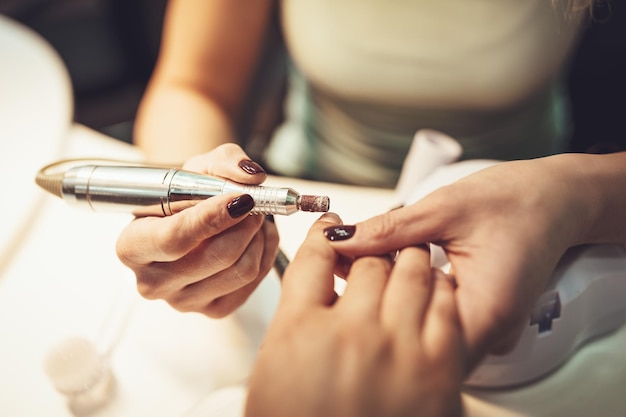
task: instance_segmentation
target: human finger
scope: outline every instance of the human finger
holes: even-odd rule
[[[261,269],[259,259],[264,251],[263,239],[263,233],[258,233],[249,246],[244,255],[240,257],[234,265],[213,275],[187,285],[168,298],[167,302],[179,311],[191,311],[200,312],[214,318],[222,317],[228,314],[244,302],[267,274],[268,269]]]
[[[276,261],[278,256],[280,238],[272,216],[266,216],[266,221],[263,222],[263,231],[264,241],[263,252],[260,265],[261,274],[266,275],[272,268],[276,267]],[[288,264],[288,259],[285,258],[286,264],[284,264],[285,269]],[[279,276],[282,280],[282,274],[277,269]],[[284,269],[282,271],[284,274]]]
[[[180,297],[174,300],[167,300],[168,304],[177,310],[183,312],[198,312],[206,315],[212,318],[222,318],[229,314],[244,303],[261,282],[265,276],[257,275],[254,279],[231,291],[215,297],[211,296],[201,298],[187,297],[196,292],[203,293],[202,283],[210,282],[209,279],[198,282],[191,287],[186,287],[184,291],[180,293]]]
[[[381,321],[386,328],[395,328],[415,334],[423,324],[423,319],[430,299],[432,288],[430,254],[427,246],[423,245],[418,247],[410,246],[401,250],[397,256],[384,296],[381,314]]]
[[[224,271],[228,270],[232,277],[226,276],[222,279],[215,281],[214,292],[227,292],[232,290],[232,285],[240,286],[244,284],[243,279],[249,280],[256,276],[263,249],[262,240],[257,238],[259,229],[258,220],[255,216],[248,216],[245,220],[222,233],[207,239],[201,242],[189,252],[178,259],[168,262],[153,262],[133,267],[137,282],[137,289],[144,298],[151,299],[165,299],[169,301],[185,287],[217,275]],[[240,279],[233,279],[236,275]],[[226,286],[231,288],[222,289]]]
[[[186,285],[181,294],[181,300],[190,299],[192,297],[186,297],[185,293],[211,294],[215,299],[236,291],[255,281],[257,277],[264,278],[272,267],[277,252],[278,234],[274,225],[264,222],[263,227],[255,234],[243,253],[236,256],[235,262],[229,267],[208,278]],[[193,305],[190,310],[197,311]],[[229,252],[225,248],[223,252]]]
[[[292,261],[286,269],[283,279],[283,292],[281,300],[286,304],[293,305],[297,308],[313,305],[328,305],[333,303],[336,297],[334,290],[334,277],[333,273],[337,256],[336,252],[332,249],[321,233],[322,229],[332,224],[340,224],[341,220],[339,216],[333,213],[324,213],[311,227],[304,241]]]
[[[245,219],[254,206],[253,198],[246,194],[240,195],[231,193],[212,197],[174,215],[161,218],[153,217],[137,218],[127,226],[118,239],[116,246],[117,255],[123,263],[130,266],[147,264],[153,262],[168,262],[176,260],[189,252],[204,240],[223,232]],[[259,218],[258,222],[259,228],[263,218]]]
[[[184,163],[183,169],[220,177],[244,184],[261,184],[267,177],[266,173],[262,166],[250,159],[240,146],[233,143],[228,143],[219,146],[210,152],[200,155],[191,158]]]
[[[427,349],[433,352],[448,350],[453,351],[458,350],[458,345],[462,344],[462,337],[461,326],[457,308],[456,297],[456,287],[452,278],[438,269],[432,269],[432,294],[423,325],[422,338]]]
[[[446,201],[433,194],[414,204],[393,210],[358,223],[354,225],[339,225],[326,228],[323,232],[325,236],[336,250],[345,255],[352,256],[360,256],[370,254],[384,254],[402,248],[421,243],[435,242],[445,240],[450,231],[448,217],[452,211],[445,209]]]
[[[198,312],[200,312],[212,318],[223,318],[234,311],[245,303],[250,296],[263,280],[264,276],[258,276],[258,277],[243,287],[235,291],[215,299]]]
[[[346,311],[355,316],[365,318],[378,318],[380,311],[380,307],[382,298],[388,278],[392,268],[392,260],[390,256],[366,256],[358,258],[353,262],[347,277],[347,284],[343,294],[336,304],[337,308]]]
[[[220,260],[221,265],[203,265],[203,263],[210,264],[213,259],[217,259],[215,254],[225,253],[213,247],[194,252],[208,253],[208,256],[199,256],[187,264],[192,268],[197,267],[200,272],[189,270],[184,270],[179,278],[175,280],[178,287],[176,291],[177,295],[169,297],[171,301],[179,300],[189,300],[193,297],[187,297],[186,294],[209,294],[214,298],[233,292],[253,280],[260,273],[260,260],[263,254],[264,239],[262,231],[254,234],[249,242],[244,246],[235,248],[237,252],[227,257],[234,260],[230,264]],[[162,275],[168,277],[176,276],[175,266],[166,263],[168,272]],[[203,270],[209,271],[203,275],[199,275]],[[188,307],[184,310],[193,310]],[[178,303],[183,306],[182,302]]]

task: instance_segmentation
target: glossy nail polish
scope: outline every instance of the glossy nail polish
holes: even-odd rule
[[[346,240],[352,237],[356,230],[356,226],[350,225],[339,225],[335,226],[329,227],[323,230],[324,235],[328,240],[333,241],[339,241]]]
[[[247,194],[243,194],[236,197],[227,205],[227,210],[229,214],[232,218],[240,217],[250,212],[254,207],[254,201],[251,195]]]
[[[238,164],[239,167],[248,174],[253,175],[261,173],[265,173],[265,171],[260,165],[255,162],[254,161],[245,159],[246,160],[241,160]]]

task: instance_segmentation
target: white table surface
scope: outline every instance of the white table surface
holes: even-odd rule
[[[127,215],[94,213],[77,209],[36,188],[32,165],[73,157],[104,157],[139,160],[142,155],[133,147],[106,137],[79,125],[68,126],[62,130],[54,128],[55,141],[61,132],[64,140],[57,146],[40,146],[38,142],[51,138],[23,136],[18,157],[6,158],[7,152],[16,148],[0,127],[4,158],[0,170],[4,181],[22,181],[21,194],[4,196],[0,219],[4,252],[0,256],[0,417],[71,416],[63,397],[54,390],[43,369],[43,359],[56,342],[75,335],[95,338],[108,317],[131,300],[134,307],[124,334],[115,350],[111,361],[118,388],[110,403],[93,416],[149,416],[156,417],[237,416],[245,393],[242,383],[250,371],[256,350],[279,294],[278,279],[272,272],[241,310],[226,319],[214,320],[198,314],[177,312],[164,302],[143,300],[136,293],[134,275],[118,261],[114,251],[117,235],[131,219]],[[527,387],[505,391],[468,391],[464,396],[468,416],[504,417],[513,416],[626,417],[626,325],[618,331],[585,346],[555,373]],[[272,177],[268,184],[292,187],[303,193],[330,195],[332,210],[340,214],[346,223],[352,223],[388,210],[391,204],[391,191],[343,186]],[[291,258],[318,214],[300,213],[276,219],[284,251]],[[12,89],[14,96],[0,95],[0,109],[13,108],[12,103],[30,100],[68,106],[67,78],[60,74],[58,88],[39,89],[26,97],[20,89]],[[29,135],[45,134],[51,127],[69,123],[66,110],[59,112],[59,120],[48,120],[51,114],[26,105],[27,113],[19,116],[39,127]],[[0,19],[1,29],[14,36],[14,52],[23,50],[24,33]],[[21,204],[24,214],[14,223],[15,210],[6,210],[7,204]],[[39,77],[36,72],[17,69],[12,76]],[[60,70],[58,57],[47,57],[48,67]]]

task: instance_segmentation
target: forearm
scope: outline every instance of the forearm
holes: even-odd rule
[[[586,229],[582,230],[579,243],[626,243],[626,152],[622,152],[604,155],[572,155],[575,183],[581,184],[578,190],[585,202],[589,216]]]
[[[146,94],[143,99],[137,116],[134,142],[143,148],[149,160],[156,162],[180,163],[191,156],[211,150],[224,143],[234,141],[234,122],[239,116],[247,97],[248,87],[260,56],[261,47],[274,5],[273,0],[243,0],[239,1],[223,0],[202,1],[188,0],[169,0],[166,12],[159,57]]]
[[[143,151],[147,159],[152,162],[179,165],[191,156],[207,152],[224,143],[235,141],[231,120],[220,107],[197,91],[177,85],[164,85],[149,89],[141,104],[135,123],[134,141]]]

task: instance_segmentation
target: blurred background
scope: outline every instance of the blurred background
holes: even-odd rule
[[[0,12],[30,27],[47,39],[64,60],[70,74],[75,94],[75,121],[123,141],[131,142],[135,113],[158,54],[162,22],[167,0],[0,0]],[[595,20],[587,30],[574,60],[569,80],[575,126],[571,150],[601,152],[626,149],[626,3],[622,0],[599,0],[595,14]],[[281,54],[280,36],[277,31],[270,39],[266,60],[272,64],[260,67],[257,87],[251,94],[251,110],[241,119],[254,122],[242,127],[245,137],[251,130],[269,130],[278,116],[274,115],[259,118],[256,112],[260,101],[277,98],[268,89],[269,84],[279,91],[283,85],[278,80],[285,72],[276,56]]]
[[[46,39],[57,51],[65,63],[70,75],[75,96],[74,119],[78,122],[121,140],[130,142],[133,122],[137,107],[155,62],[159,46],[162,21],[166,0],[0,0],[0,12],[32,28]]]

